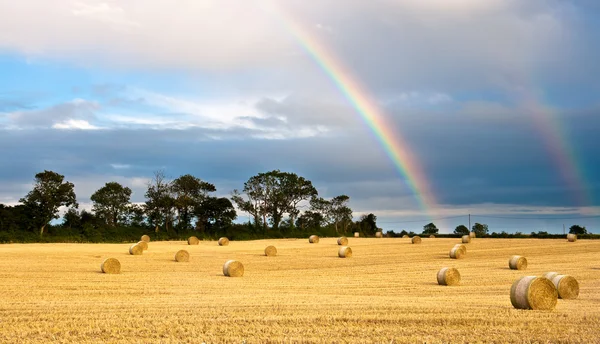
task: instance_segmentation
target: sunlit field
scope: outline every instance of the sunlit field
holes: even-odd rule
[[[448,252],[459,239],[423,239],[421,244],[411,244],[410,239],[388,238],[348,238],[354,256],[343,259],[338,257],[336,238],[322,238],[318,244],[309,244],[307,239],[267,240],[235,242],[222,247],[213,241],[202,241],[195,247],[183,242],[150,242],[149,249],[140,256],[128,255],[129,244],[0,244],[0,343],[57,342],[95,343],[99,342],[136,343],[211,343],[320,342],[324,343],[405,342],[450,343],[471,342],[559,342],[588,343],[600,340],[600,241],[582,240],[573,243],[566,240],[506,239],[476,239],[467,246],[467,257],[459,260],[449,259]],[[574,276],[580,283],[579,299],[559,301],[554,311],[517,310],[512,307],[509,293],[512,282],[525,275],[539,275],[552,270]],[[435,274],[442,267],[456,267],[462,276],[461,286],[439,286]],[[222,265],[231,258],[241,261],[246,269],[243,277],[231,278],[223,276]],[[102,274],[100,270],[101,261],[110,257],[118,258],[122,267],[119,275]],[[515,254],[526,256],[529,265],[526,271],[509,270],[508,259]],[[189,250],[189,263],[175,263],[173,256],[180,249]],[[275,245],[279,255],[266,258],[263,251],[267,245]]]

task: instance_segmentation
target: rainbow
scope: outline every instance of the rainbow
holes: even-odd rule
[[[406,180],[406,182],[415,196],[421,208],[431,216],[437,207],[436,201],[418,161],[410,152],[407,144],[386,120],[383,114],[374,101],[352,76],[350,72],[344,68],[342,63],[336,59],[334,54],[329,51],[281,9],[277,8],[273,1],[269,1],[269,5],[261,0],[262,7],[281,23],[284,28],[292,35],[304,50],[337,87],[359,115],[364,122],[372,131],[395,167]]]

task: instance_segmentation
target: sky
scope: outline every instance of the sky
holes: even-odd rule
[[[591,232],[600,233],[600,78],[600,6],[596,1],[542,0],[326,0],[322,1],[276,0],[122,0],[118,1],[22,0],[0,3],[0,203],[15,204],[31,189],[35,173],[51,169],[73,182],[81,208],[91,208],[90,195],[110,180],[133,188],[132,202],[143,202],[146,183],[155,170],[163,170],[171,179],[189,173],[216,185],[218,196],[228,196],[254,174],[275,169],[294,172],[312,181],[324,198],[347,194],[356,219],[372,211],[383,230],[419,230],[431,220],[444,232],[451,232],[458,224],[486,223],[491,231],[547,231],[562,234],[562,225],[584,224]],[[404,152],[399,161],[389,154],[391,150]],[[239,212],[239,221],[247,221],[248,215]]]

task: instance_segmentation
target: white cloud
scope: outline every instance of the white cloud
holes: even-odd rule
[[[95,126],[84,120],[69,119],[69,120],[60,123],[56,123],[51,127],[55,129],[68,130],[97,130],[102,128]]]

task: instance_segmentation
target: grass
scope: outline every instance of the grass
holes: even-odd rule
[[[0,342],[39,343],[45,342],[112,343],[222,342],[239,343],[291,342],[354,343],[425,342],[429,343],[492,342],[528,343],[541,342],[596,343],[600,334],[600,241],[579,240],[573,244],[563,240],[515,239],[474,239],[468,246],[468,252],[463,260],[449,259],[448,252],[460,239],[423,239],[422,245],[412,245],[409,238],[348,238],[354,255],[348,259],[338,259],[336,238],[322,238],[318,244],[309,244],[307,239],[290,239],[231,242],[229,246],[219,246],[213,241],[201,241],[198,246],[190,246],[185,242],[152,242],[142,256],[128,255],[129,244],[20,244],[0,245]],[[512,282],[524,275],[541,275],[549,270],[571,275],[580,282],[580,296],[574,300],[559,300],[556,309],[550,312],[517,310],[512,307],[509,293]],[[461,286],[439,286],[436,281],[437,270],[446,266],[457,268],[461,275]],[[243,278],[226,278],[222,272],[223,264],[231,258],[244,263],[245,273]],[[99,265],[108,257],[118,258],[122,266],[120,275],[101,274]],[[527,256],[529,264],[526,271],[509,270],[508,259],[513,255]],[[190,263],[176,263],[172,257],[180,248],[190,251]],[[264,247],[274,245],[278,250],[277,257],[264,257]]]

